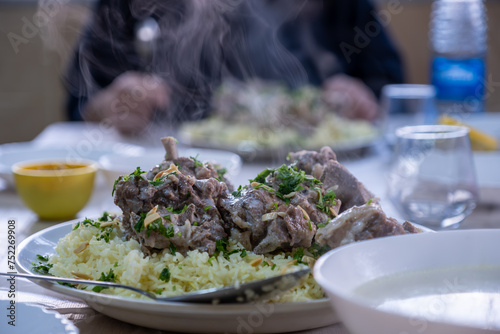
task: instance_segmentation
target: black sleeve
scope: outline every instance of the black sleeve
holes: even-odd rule
[[[385,29],[386,24],[378,20],[375,9],[369,0],[347,1],[336,0],[324,2],[324,8],[323,25],[330,48],[336,53],[345,73],[363,80],[379,97],[381,89],[385,84],[400,83],[404,82],[404,76],[402,62],[396,47],[390,39]]]
[[[118,0],[102,0],[97,3],[94,9],[92,17],[76,46],[74,56],[66,75],[65,82],[68,94],[67,105],[67,114],[70,120],[82,120],[81,111],[89,96],[111,83],[117,76],[126,71],[139,69],[139,59],[133,48],[134,28],[136,20],[131,14],[128,1]]]

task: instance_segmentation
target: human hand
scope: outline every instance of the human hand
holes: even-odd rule
[[[337,110],[338,110],[339,115],[353,119],[357,118],[359,119],[374,120],[379,116],[380,110],[377,100],[373,92],[360,80],[343,74],[338,74],[326,80],[323,86],[323,100]]]
[[[125,72],[119,76],[107,87],[102,90],[89,100],[83,113],[86,120],[93,121],[104,121],[117,128],[122,134],[131,135],[137,134],[146,129],[153,117],[155,110],[168,108],[170,100],[170,90],[167,84],[163,80],[156,76],[137,72]]]

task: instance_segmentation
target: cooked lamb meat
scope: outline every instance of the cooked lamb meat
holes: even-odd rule
[[[407,230],[393,218],[388,218],[378,204],[365,204],[361,206],[355,206],[347,210],[332,220],[324,227],[318,229],[316,235],[315,241],[320,245],[327,245],[332,249],[342,245],[357,241],[394,235],[399,235],[409,233],[414,233],[409,228]]]
[[[218,240],[228,237],[239,243],[246,249],[260,254],[292,250],[299,247],[309,248],[315,242],[321,246],[332,248],[350,242],[384,236],[417,232],[416,228],[409,223],[401,225],[391,218],[387,218],[377,204],[365,204],[373,197],[357,179],[336,161],[335,153],[325,146],[320,152],[303,151],[291,154],[292,165],[265,170],[247,185],[231,194],[226,183],[212,165],[199,162],[196,158],[178,157],[175,142],[172,138],[162,138],[166,152],[165,160],[145,174],[139,168],[131,174],[120,178],[115,186],[115,202],[123,211],[122,223],[129,237],[139,241],[145,254],[167,248],[183,253],[195,249],[214,254]]]
[[[198,157],[177,157],[177,149],[175,141],[172,137],[167,137],[162,139],[162,143],[164,144],[166,151],[165,160],[158,165],[154,167],[146,174],[146,179],[151,180],[160,176],[162,172],[167,171],[171,168],[172,164],[176,166],[184,175],[189,175],[194,177],[197,179],[204,179],[215,178],[227,184],[229,191],[233,191],[232,186],[228,180],[224,177],[225,171],[223,168],[218,168],[210,163],[203,163],[196,158]]]
[[[131,221],[134,226],[135,236],[139,241],[143,247],[143,251],[148,252],[155,249],[173,248],[185,255],[188,250],[196,249],[213,254],[216,248],[216,241],[227,236],[221,224],[218,214],[213,215],[200,213],[195,204],[191,204],[181,213],[174,213],[164,208],[153,211],[159,214],[149,214],[152,218],[148,219],[148,215],[140,214],[142,215],[131,214]]]
[[[267,253],[279,250],[290,250],[297,247],[310,247],[318,224],[324,224],[336,214],[334,207],[340,204],[335,201],[333,192],[327,193],[321,186],[319,180],[307,175],[302,171],[298,171],[293,167],[284,165],[274,170],[266,170],[254,179],[251,185],[245,187],[236,198],[229,197],[220,201],[219,209],[226,224],[226,230],[230,230],[231,237],[234,233],[242,244],[249,245],[255,253]]]
[[[339,211],[339,213],[353,206],[365,204],[369,199],[373,198],[373,195],[342,165],[337,161],[335,153],[328,147],[323,147],[320,152],[306,151],[302,151],[290,154],[290,159],[299,170],[303,170],[308,174],[313,176],[321,181],[324,189],[335,189],[336,196],[343,204]]]
[[[330,147],[326,147],[321,148],[320,152],[312,151],[305,151],[305,150],[293,153],[290,153],[289,158],[291,163],[294,163],[299,170],[303,170],[306,174],[311,175],[319,180],[325,166],[329,160],[336,160],[336,156]]]
[[[336,161],[331,160],[327,162],[320,179],[326,189],[333,188],[337,196],[342,201],[342,206],[339,212],[342,212],[354,206],[359,206],[367,203],[374,196],[342,165]]]
[[[294,204],[286,205],[284,201],[266,189],[260,188],[249,188],[242,190],[240,197],[221,199],[219,208],[227,227],[230,231],[231,237],[235,236],[238,241],[248,249],[260,254],[269,253],[278,250],[290,250],[297,247],[310,247],[316,230],[316,224],[305,217],[304,211]]]
[[[115,202],[123,211],[123,225],[129,237],[137,239],[142,245],[145,250],[163,249],[173,244],[179,251],[184,253],[191,249],[198,249],[214,253],[216,240],[227,236],[224,230],[223,225],[217,206],[218,199],[228,196],[228,190],[226,184],[214,178],[198,179],[191,175],[185,175],[172,163],[170,168],[159,173],[152,179],[143,178],[139,170],[126,177],[122,177],[115,186]],[[155,225],[149,225],[145,223],[148,213],[153,213],[155,218]],[[172,228],[175,236],[167,236],[165,231]],[[185,158],[178,158],[177,161],[190,160]]]

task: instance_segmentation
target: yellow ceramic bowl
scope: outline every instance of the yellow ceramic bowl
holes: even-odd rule
[[[42,220],[59,220],[73,218],[87,203],[91,195],[93,189],[95,176],[98,166],[96,162],[84,160],[75,162],[66,162],[62,160],[52,160],[50,161],[30,161],[17,163],[12,166],[12,170],[14,177],[16,188],[19,195],[27,206],[36,213]]]

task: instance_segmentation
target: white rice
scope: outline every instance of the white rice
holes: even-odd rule
[[[228,260],[220,253],[218,257],[210,259],[209,253],[197,251],[189,251],[185,257],[179,251],[174,255],[167,249],[147,257],[140,249],[140,244],[132,239],[127,241],[119,237],[121,230],[115,227],[110,235],[109,243],[103,239],[97,240],[102,230],[94,226],[79,224],[79,226],[64,237],[60,239],[56,248],[57,253],[50,258],[51,267],[50,274],[63,277],[75,277],[75,272],[90,276],[95,280],[99,279],[102,273],[107,274],[112,270],[116,277],[116,282],[134,286],[144,290],[156,293],[164,297],[179,295],[194,291],[211,288],[219,288],[274,276],[281,273],[298,269],[293,263],[293,259],[290,254],[281,254],[271,257],[266,257],[249,252],[242,258],[240,252],[229,255]],[[304,301],[321,298],[325,295],[310,273],[300,285],[273,301],[285,302]],[[129,290],[121,289],[103,289],[101,293],[114,294],[127,297],[139,297],[139,295]],[[160,279],[160,275],[166,267],[170,273],[170,279],[166,281]],[[89,245],[81,252],[75,255],[74,250],[87,241]],[[252,266],[251,262],[259,257],[264,259],[259,265]],[[228,248],[242,248],[231,244]],[[88,286],[84,289],[91,290],[93,286]]]

